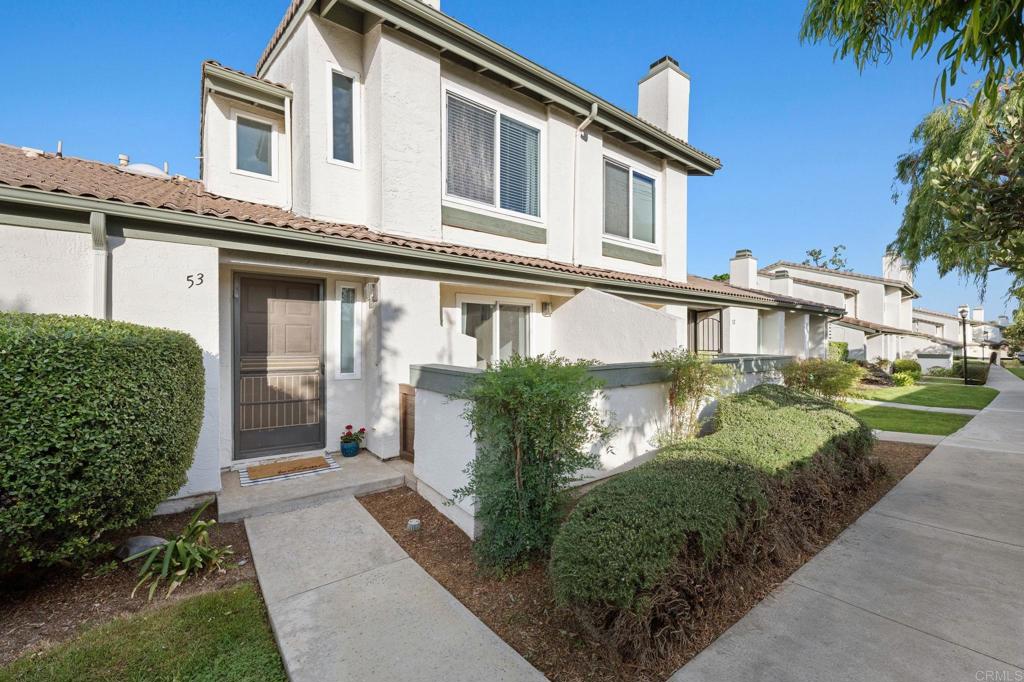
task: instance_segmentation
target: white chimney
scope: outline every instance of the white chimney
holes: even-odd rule
[[[130,159],[128,155],[121,152],[118,156],[118,165],[121,167],[125,167],[129,165]]]
[[[750,250],[744,249],[736,250],[735,256],[730,261],[729,284],[735,286],[751,289],[757,289],[757,261]]]
[[[793,282],[788,270],[776,270],[772,275],[769,283],[771,292],[782,295],[792,297],[793,295]]]
[[[690,80],[688,75],[682,71],[674,58],[665,56],[652,64],[648,73],[639,83],[638,116],[674,136],[687,141],[688,135],[689,102],[690,96]]]
[[[985,315],[983,307],[976,307],[971,310],[970,319],[974,321],[985,321]]]
[[[882,265],[883,278],[902,281],[912,286],[913,284],[913,275],[910,269],[905,266],[901,257],[895,254],[888,253],[883,256]]]

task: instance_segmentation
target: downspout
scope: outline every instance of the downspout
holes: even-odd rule
[[[571,255],[570,262],[575,265],[576,263],[575,251],[576,233],[577,191],[578,144],[580,138],[585,135],[585,131],[594,120],[598,113],[598,106],[597,102],[593,102],[589,114],[577,128],[574,137],[572,172],[572,193],[571,240]]]
[[[293,192],[294,182],[293,178],[294,174],[294,165],[293,136],[291,124],[291,113],[292,97],[285,97],[284,110],[285,127],[288,144],[289,167],[288,171],[286,201],[286,203],[283,210],[290,211],[294,203]]]
[[[106,214],[99,212],[91,212],[89,221],[91,230],[93,258],[93,317],[105,320],[110,320],[110,280],[109,265],[110,259],[106,221]]]

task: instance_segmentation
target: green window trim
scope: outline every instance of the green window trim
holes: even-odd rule
[[[442,206],[442,224],[450,226],[535,243],[547,243],[547,230],[543,227],[522,222],[449,206]]]
[[[618,243],[607,241],[602,241],[602,256],[635,262],[647,265],[660,266],[663,264],[662,255],[641,249],[631,247]]]

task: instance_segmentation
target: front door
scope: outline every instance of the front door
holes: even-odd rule
[[[325,444],[323,424],[322,283],[318,281],[241,275],[236,278],[237,334],[235,459],[241,459],[323,448]]]

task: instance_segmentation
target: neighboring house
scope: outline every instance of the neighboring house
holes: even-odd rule
[[[913,300],[920,296],[914,287],[911,272],[897,259],[883,257],[883,276],[849,271],[841,271],[789,261],[778,261],[759,270],[750,251],[739,251],[733,260],[734,268],[730,278],[730,284],[780,293],[818,302],[843,309],[845,314],[829,323],[828,336],[829,340],[847,343],[851,359],[872,361],[879,358],[890,360],[902,357],[914,357],[917,351],[936,346],[945,347],[945,342],[915,329],[913,322]],[[748,264],[736,270],[735,264],[742,261]]]
[[[983,307],[975,307],[969,311],[967,322],[967,357],[987,358],[993,350],[1001,352],[1005,345],[1002,330],[1009,324],[1009,320],[1005,315],[987,322]],[[963,345],[963,332],[960,315],[917,308],[914,312],[914,328],[940,338],[944,343],[952,346],[958,355]]]
[[[412,364],[482,366],[516,354],[553,353],[611,363],[649,360],[653,351],[678,346],[715,353],[824,355],[828,320],[844,314],[843,300],[804,297],[802,287],[758,287],[756,264],[739,287],[687,274],[687,184],[690,176],[713,176],[720,161],[688,143],[690,79],[670,57],[656,61],[640,80],[638,115],[629,114],[416,0],[293,1],[251,76],[208,61],[202,66],[201,180],[172,176],[143,163],[111,165],[0,145],[0,309],[91,315],[177,329],[193,334],[206,353],[206,415],[185,495],[218,490],[222,469],[261,458],[332,448],[346,423],[368,427],[367,449],[386,459],[414,448],[402,417]]]

